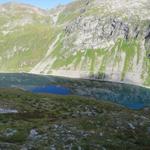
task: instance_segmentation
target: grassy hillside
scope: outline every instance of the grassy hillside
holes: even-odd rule
[[[112,1],[102,1],[100,2],[95,0],[89,1],[82,1],[78,0],[64,6],[60,6],[51,10],[43,10],[29,5],[13,3],[9,3],[1,5],[0,22],[0,72],[27,72],[47,74],[66,76],[72,77],[72,76],[85,78],[89,77],[114,81],[120,81],[133,83],[150,86],[149,77],[149,31],[149,26],[150,22],[148,18],[149,9],[146,0],[138,1],[130,1],[122,0],[119,7]],[[112,7],[107,8],[108,5]]]
[[[143,111],[134,111],[128,110],[120,106],[109,103],[86,99],[82,97],[70,96],[41,95],[37,95],[25,92],[15,89],[0,89],[0,112],[5,109],[6,110],[17,110],[17,113],[10,113],[4,114],[0,113],[0,149],[8,149],[15,150],[23,148],[40,149],[38,150],[55,148],[58,149],[79,149],[79,148],[87,150],[88,149],[102,149],[104,148],[109,150],[116,149],[148,149],[150,145],[149,144],[150,137],[149,128],[149,123],[150,119],[148,114],[150,109],[146,109]]]

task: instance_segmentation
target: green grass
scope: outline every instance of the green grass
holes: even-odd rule
[[[150,52],[150,50],[147,50],[146,53],[146,55],[144,59],[143,70],[143,74],[142,78],[144,78],[144,75],[146,75],[146,76],[144,84],[148,86],[150,85],[150,75],[149,77],[150,73],[150,58],[149,60],[148,56]],[[146,73],[147,74],[145,74],[145,73]]]
[[[96,73],[102,76],[105,74],[107,66],[108,68],[112,60],[113,64],[112,72],[115,67],[121,65],[121,55],[123,52],[126,56],[125,61],[121,75],[121,79],[124,80],[127,72],[132,72],[133,68],[133,59],[136,54],[137,56],[137,66],[140,61],[141,50],[140,45],[141,35],[140,33],[137,40],[129,38],[129,40],[125,40],[122,38],[118,39],[113,47],[107,47],[104,49],[101,48],[92,50],[93,49],[86,49],[83,53],[79,50],[76,50],[76,55],[70,50],[74,48],[73,42],[74,44],[75,37],[68,38],[68,47],[64,48],[63,38],[66,37],[63,29],[65,28],[62,24],[67,22],[71,22],[80,16],[84,18],[84,17],[89,16],[101,16],[100,18],[111,16],[111,18],[117,17],[121,16],[123,22],[130,22],[130,26],[131,25],[136,27],[139,23],[139,29],[142,29],[149,25],[149,20],[140,21],[140,18],[137,16],[129,20],[126,15],[124,18],[122,10],[112,13],[104,11],[107,10],[103,7],[100,7],[88,5],[85,5],[85,2],[79,1],[75,1],[67,6],[59,15],[57,24],[54,26],[51,21],[51,20],[47,14],[42,15],[33,10],[32,14],[25,8],[14,6],[14,8],[7,6],[11,11],[6,12],[0,14],[0,30],[8,30],[8,28],[13,27],[15,23],[17,26],[12,29],[13,31],[6,35],[0,34],[0,51],[1,55],[0,62],[0,70],[4,72],[27,72],[31,70],[36,64],[40,62],[45,55],[49,47],[59,33],[63,33],[62,34],[54,49],[50,55],[49,59],[55,60],[52,66],[49,70],[49,73],[54,69],[78,70],[85,71],[90,75],[92,75]],[[145,58],[143,66],[147,72],[147,76],[149,76],[149,60]],[[28,19],[32,21],[32,23],[20,26],[19,22],[25,19]],[[149,77],[146,77],[145,84],[150,85]],[[2,27],[8,23],[10,23],[10,27]],[[80,11],[85,8],[86,11],[83,13]],[[13,53],[15,46],[17,51]],[[117,55],[114,56],[116,51]],[[102,58],[101,62],[98,61]],[[145,80],[145,77],[141,77]]]
[[[86,9],[85,13],[82,15],[86,17],[87,16],[91,16],[95,15],[96,16],[104,14],[104,8],[103,7],[99,8],[100,7],[89,8],[88,6],[88,9]]]
[[[93,99],[87,99],[82,97],[72,96],[60,96],[45,94],[34,94],[15,89],[0,89],[0,102],[1,106],[5,105],[5,107],[12,108],[19,110],[19,114],[0,114],[0,147],[2,143],[6,143],[11,146],[12,143],[17,147],[24,145],[24,144],[29,145],[32,147],[36,146],[36,149],[42,149],[54,144],[62,150],[63,144],[67,145],[70,143],[74,148],[79,145],[83,148],[92,149],[94,145],[99,147],[104,146],[109,149],[119,149],[124,148],[133,149],[143,149],[149,146],[149,142],[150,137],[147,133],[147,128],[149,124],[149,116],[145,116],[145,114],[141,111],[132,111],[111,103],[102,101],[97,101]],[[31,139],[28,139],[31,129],[36,129],[40,137],[35,140]],[[135,125],[141,117],[141,115],[148,118],[144,120],[139,120],[143,123],[141,126]],[[129,128],[127,124],[131,121],[136,127],[135,131]],[[10,129],[17,131],[12,135],[6,136],[6,134]],[[90,112],[93,111],[96,113],[92,117],[86,114],[86,112]],[[74,137],[72,140],[69,136]],[[59,126],[55,129],[54,126]]]
[[[122,75],[122,80],[124,79],[125,75],[128,71],[132,71],[133,64],[132,64],[134,56],[137,54],[138,55],[138,59],[139,61],[139,51],[140,47],[138,41],[132,40],[132,39],[129,41],[124,41],[123,39],[121,46],[119,47],[124,53],[125,51],[126,56],[123,70]],[[138,63],[138,61],[136,62]]]
[[[1,62],[1,70],[5,71],[9,70],[10,71],[19,71],[17,70],[24,71],[30,71],[30,69],[40,61],[47,51],[49,47],[49,46],[53,39],[55,35],[54,30],[50,27],[46,25],[38,24],[35,24],[31,25],[27,25],[19,30],[3,37],[2,38],[4,42],[2,43],[0,43],[0,48],[2,60],[5,60],[5,64]],[[7,59],[7,56],[10,55],[10,58]],[[14,50],[16,47],[16,52],[14,52]]]
[[[80,1],[76,1],[68,5],[68,8],[67,6],[61,14],[60,14],[58,19],[57,24],[62,24],[67,22],[71,22],[72,21],[80,15],[80,11],[79,11],[81,7],[82,9],[82,2]]]
[[[99,70],[98,73],[101,74],[105,74],[106,68],[110,63],[111,62],[113,61],[113,66],[114,68],[117,64],[118,65],[118,67],[122,60],[120,59],[122,58],[121,56],[123,52],[125,55],[125,61],[123,67],[121,78],[123,81],[127,72],[132,72],[133,62],[135,55],[137,55],[137,66],[139,63],[141,51],[140,44],[139,40],[129,39],[131,40],[118,39],[113,47],[109,48],[101,49],[87,49],[83,52],[79,51],[73,52],[68,49],[68,50],[63,49],[63,43],[59,41],[56,47],[51,54],[51,57],[55,57],[56,60],[54,62],[52,66],[53,69],[66,69],[71,68],[68,66],[70,66],[76,70],[83,70],[89,72],[90,75],[93,75],[96,71],[97,70],[96,66],[98,66]],[[99,58],[102,58],[102,62],[99,63],[102,65],[95,64],[97,63]],[[112,69],[113,72],[113,67]]]

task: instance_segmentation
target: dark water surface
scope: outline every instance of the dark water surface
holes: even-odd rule
[[[45,93],[63,95],[72,95],[70,94],[87,97],[91,97],[98,100],[110,101],[115,103],[120,104],[131,109],[140,109],[144,107],[150,107],[150,89],[145,87],[137,86],[138,85],[120,83],[107,81],[103,81],[83,79],[74,79],[61,77],[46,75],[40,75],[24,73],[0,73],[0,88],[17,88],[33,92],[34,93]],[[71,86],[69,88],[61,86],[57,86],[59,85],[67,85]],[[46,86],[49,84],[51,86]]]
[[[130,109],[138,110],[144,108],[146,106],[142,103],[136,102],[132,103],[125,104],[126,107]]]

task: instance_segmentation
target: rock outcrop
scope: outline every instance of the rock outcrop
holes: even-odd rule
[[[1,55],[0,60],[0,71],[7,72],[29,72],[36,73],[57,75],[73,77],[92,78],[122,82],[127,82],[145,85],[150,85],[150,14],[150,5],[148,0],[90,0],[77,0],[65,6],[59,6],[49,11],[43,10],[26,5],[18,4],[0,5],[2,13],[0,15],[2,19],[0,26],[1,39],[0,42]],[[8,6],[11,8],[9,11]]]

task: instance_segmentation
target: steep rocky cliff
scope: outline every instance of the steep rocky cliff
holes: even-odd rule
[[[0,48],[1,54],[0,65],[0,70],[4,72],[27,72],[58,75],[74,77],[92,78],[125,82],[133,82],[137,84],[143,84],[150,85],[150,4],[149,0],[77,0],[65,6],[59,6],[56,8],[48,11],[39,9],[31,6],[20,4],[9,4],[1,5],[0,22]]]

